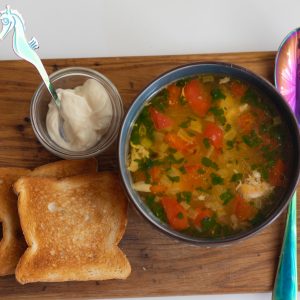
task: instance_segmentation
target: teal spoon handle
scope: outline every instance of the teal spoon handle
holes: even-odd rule
[[[287,218],[284,237],[276,278],[272,298],[274,300],[296,300],[297,298],[298,283],[297,278],[297,227],[296,204],[297,206],[296,192],[292,198],[291,202],[288,207]]]

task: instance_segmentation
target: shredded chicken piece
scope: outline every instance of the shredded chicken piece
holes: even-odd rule
[[[132,143],[131,144],[132,150],[128,162],[129,160],[128,170],[132,172],[136,172],[138,170],[139,166],[137,160],[150,157],[149,156],[149,152],[146,148],[141,145],[136,145]]]
[[[230,77],[227,77],[227,76],[219,80],[219,84],[224,84],[230,81]]]
[[[240,183],[237,188],[237,189],[241,194],[245,200],[251,200],[259,198],[264,198],[270,195],[271,192],[273,191],[274,187],[269,184],[261,179],[261,175],[258,171],[254,170],[245,181],[244,183]]]
[[[239,110],[241,113],[246,111],[247,109],[248,111],[249,105],[246,103],[244,104],[240,106],[239,105]]]

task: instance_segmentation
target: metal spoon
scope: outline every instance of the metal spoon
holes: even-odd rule
[[[61,102],[57,94],[53,85],[50,80],[48,75],[39,57],[35,51],[39,46],[37,40],[33,37],[28,43],[25,34],[25,28],[24,21],[21,15],[18,11],[10,9],[8,5],[4,11],[0,11],[0,19],[3,25],[2,31],[0,34],[0,40],[4,39],[11,30],[14,30],[13,41],[13,49],[17,56],[21,57],[34,65],[38,71],[42,78],[47,88],[50,93],[55,104],[59,111],[61,106]],[[67,142],[69,142],[64,132],[63,122],[65,122],[59,113],[59,132],[61,137]]]
[[[297,28],[289,33],[280,45],[276,58],[275,67],[275,84],[280,93],[281,93],[294,112],[299,125],[300,123],[300,28]],[[297,206],[296,192],[292,198],[288,208],[286,225],[281,253],[274,286],[272,298],[274,300],[297,300],[297,295],[298,284],[297,277],[297,223],[296,212]]]

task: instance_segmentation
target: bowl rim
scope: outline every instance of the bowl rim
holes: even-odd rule
[[[224,238],[216,239],[198,238],[182,234],[177,231],[172,229],[166,224],[160,223],[142,208],[142,200],[134,198],[133,190],[126,180],[127,174],[126,166],[125,149],[126,145],[122,142],[129,135],[129,131],[125,132],[126,129],[130,127],[135,120],[139,112],[130,118],[130,112],[136,105],[140,110],[144,105],[153,95],[146,98],[142,99],[143,94],[154,85],[156,84],[160,87],[155,89],[155,93],[164,87],[158,83],[163,79],[186,68],[209,66],[213,66],[232,69],[245,74],[245,76],[252,77],[255,81],[260,82],[281,100],[281,104],[287,112],[291,120],[293,127],[291,131],[294,145],[296,150],[300,150],[300,136],[298,124],[294,115],[291,109],[282,96],[272,84],[265,78],[244,67],[234,64],[226,62],[210,61],[203,61],[190,63],[180,65],[161,74],[156,77],[140,91],[131,104],[124,119],[119,133],[118,146],[118,164],[123,186],[130,201],[138,212],[156,229],[174,239],[194,245],[208,247],[223,246],[246,239],[258,233],[277,219],[285,209],[291,200],[292,196],[296,190],[300,175],[300,164],[299,153],[297,156],[297,164],[295,168],[296,172],[295,177],[291,178],[291,181],[281,202],[278,206],[262,223],[248,230]],[[169,80],[169,84],[175,80]],[[183,75],[181,78],[188,77]],[[202,72],[199,70],[198,74]]]

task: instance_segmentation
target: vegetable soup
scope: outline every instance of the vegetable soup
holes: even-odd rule
[[[228,77],[206,74],[180,80],[169,85],[151,98],[142,109],[133,125],[130,140],[128,160],[128,169],[131,174],[134,188],[155,216],[175,230],[194,236],[210,238],[227,236],[250,228],[264,219],[264,213],[272,204],[276,190],[284,188],[286,181],[285,175],[286,163],[283,156],[284,132],[281,118],[274,108],[268,105],[261,94],[247,83]]]

